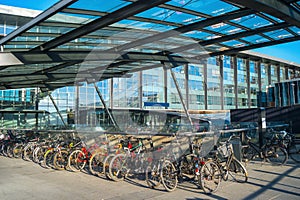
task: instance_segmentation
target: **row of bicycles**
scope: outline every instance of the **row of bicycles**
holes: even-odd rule
[[[121,181],[127,178],[135,177],[140,179],[144,179],[149,187],[155,189],[162,185],[165,190],[170,192],[176,189],[181,182],[188,181],[194,184],[205,193],[212,193],[217,191],[222,181],[232,180],[241,183],[247,182],[248,178],[248,173],[246,167],[234,156],[231,140],[233,136],[222,142],[205,153],[203,149],[203,138],[196,138],[189,136],[180,136],[178,133],[168,137],[152,136],[113,135],[105,134],[90,139],[79,137],[74,134],[35,134],[35,137],[27,137],[26,134],[18,134],[8,131],[7,136],[0,140],[0,153],[4,156],[18,158],[22,158],[27,161],[32,161],[39,164],[43,167],[59,170],[67,170],[75,172],[86,171],[93,175],[104,177],[113,181]]]
[[[247,162],[251,160],[255,160],[259,159],[264,162],[268,162],[274,165],[285,165],[290,157],[295,163],[300,163],[300,140],[295,135],[290,133],[285,130],[280,130],[268,129],[266,136],[262,145],[256,144],[250,136],[246,135],[246,141],[241,150],[242,156],[245,162]]]

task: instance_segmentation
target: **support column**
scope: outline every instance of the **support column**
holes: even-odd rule
[[[280,65],[276,65],[277,77],[277,82],[280,82]]]
[[[100,99],[103,106],[112,122],[115,127],[116,128],[118,129],[119,128],[115,120],[109,110],[101,93],[99,89],[96,84],[97,83],[93,83],[94,85],[94,87]]]
[[[185,101],[187,109],[189,109],[189,87],[188,83],[189,79],[188,68],[188,64],[185,64],[184,67],[184,74],[185,78],[184,81],[186,96],[185,94],[186,100],[187,101]]]
[[[247,88],[247,92],[248,104],[248,108],[251,108],[251,92],[250,77],[250,60],[248,57],[246,60],[246,74]]]
[[[75,124],[79,124],[79,87],[80,86],[76,85],[75,90]]]
[[[267,71],[267,75],[268,77],[267,78],[268,82],[268,86],[271,85],[272,82],[271,77],[271,66],[269,63],[266,67]]]
[[[142,109],[143,107],[143,73],[141,70],[139,73],[139,84],[138,86],[139,90],[138,88],[139,92],[139,108]]]
[[[64,120],[63,117],[60,112],[51,94],[49,92],[48,94],[58,114],[61,120],[65,127],[67,127],[67,125]]]
[[[261,107],[259,108],[258,109],[258,125],[259,141],[259,146],[262,147],[264,143],[263,139],[266,132],[266,112],[265,108]]]
[[[262,90],[261,74],[261,61],[258,61],[255,63],[258,70],[258,87],[260,93]]]
[[[113,89],[114,91],[113,86],[114,82],[113,84],[113,78],[111,78],[110,81],[110,109],[113,109]]]
[[[219,56],[219,64],[220,70],[219,68],[220,72],[220,96],[221,110],[224,110],[224,82],[223,78],[224,70],[224,64],[223,60],[224,56],[222,55],[223,56]]]
[[[237,58],[236,56],[232,56],[231,59],[232,59],[232,63],[234,71],[234,86],[235,102],[235,108],[238,109],[238,85],[237,74],[238,76],[237,69]]]
[[[167,70],[164,66],[163,68],[163,74],[164,78],[163,76],[164,82],[164,103],[168,103],[168,81]],[[164,108],[167,109],[167,107]]]
[[[176,78],[176,76],[172,69],[173,68],[169,68],[171,75],[177,90],[179,97],[185,113],[187,118],[188,118],[189,121],[191,126],[193,126],[193,123],[191,118],[188,112],[188,110],[184,101],[183,96],[180,89],[178,82]]]
[[[285,80],[289,80],[290,79],[288,71],[288,67],[284,66],[284,68],[285,72],[284,70],[285,76]]]
[[[203,71],[204,77],[204,85],[203,83],[204,91],[204,100],[205,110],[209,109],[208,108],[208,94],[207,89],[208,91],[207,87],[208,89],[207,84],[208,79],[207,76],[207,62],[206,60],[203,64],[203,69],[204,73]]]

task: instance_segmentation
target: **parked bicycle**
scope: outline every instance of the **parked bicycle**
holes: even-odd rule
[[[285,164],[288,158],[288,154],[285,147],[282,146],[275,137],[275,134],[269,134],[269,136],[265,138],[266,142],[264,143],[262,147],[261,147],[257,144],[251,141],[251,137],[250,137],[246,135],[246,139],[247,141],[246,145],[243,145],[242,148],[241,152],[242,152],[243,159],[247,162],[256,158],[260,158],[263,162],[268,162],[272,164],[273,165],[280,165]]]
[[[220,146],[210,153],[212,156],[211,160],[206,161],[204,165],[201,167],[200,174],[200,183],[202,188],[206,193],[210,193],[215,192],[218,188],[220,184],[221,179],[227,181],[230,175],[234,181],[241,183],[247,182],[248,178],[248,173],[245,167],[235,156],[233,152],[233,147],[230,141],[235,135],[231,135],[228,140],[224,142],[220,142]]]

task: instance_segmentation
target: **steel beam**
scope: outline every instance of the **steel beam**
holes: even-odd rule
[[[188,109],[184,101],[183,96],[182,94],[177,80],[176,77],[175,73],[172,70],[172,68],[169,68],[169,70],[171,74],[173,80],[176,87],[177,91],[178,94],[182,105],[187,118],[189,121],[191,126],[193,127],[193,123],[190,115],[188,111]],[[166,68],[165,64],[164,67]]]
[[[223,1],[235,4],[255,10],[259,12],[263,12],[283,20],[286,22],[296,26],[300,27],[300,12],[297,10],[292,6],[282,1],[276,0],[225,0]]]
[[[127,18],[134,15],[161,4],[166,2],[170,0],[140,0],[138,1],[133,3],[129,5],[125,6],[120,9],[106,15],[89,23],[84,25],[65,34],[61,36],[47,42],[42,45],[35,48],[30,51],[47,51],[54,48],[58,46],[66,43],[82,36],[88,34],[97,30],[108,26],[114,23]]]
[[[48,95],[50,98],[50,99],[52,102],[59,116],[65,127],[67,127],[67,125],[64,120],[55,102],[51,94],[52,93],[48,93]]]
[[[40,14],[29,22],[22,26],[17,29],[10,34],[0,40],[0,45],[3,45],[18,36],[25,32],[31,28],[44,21],[58,12],[72,4],[76,2],[78,0],[62,0],[60,1],[49,8],[45,11]]]
[[[296,41],[300,40],[300,36],[295,36],[297,37],[291,37],[279,40],[265,42],[251,45],[237,48],[234,48],[227,50],[216,52],[211,53],[208,55],[212,56],[223,55],[237,54],[239,52],[253,49],[270,46],[280,44]]]
[[[118,52],[133,48],[134,47],[161,40],[170,37],[179,35],[179,34],[188,32],[192,30],[199,29],[219,23],[223,21],[231,20],[248,15],[252,14],[256,11],[254,11],[250,9],[242,9],[235,11],[231,12],[218,16],[214,17],[204,20],[190,24],[179,27],[168,31],[144,38],[122,45],[119,46],[106,51],[117,52]]]
[[[113,116],[109,110],[101,93],[99,89],[96,84],[97,83],[94,83],[94,87],[102,103],[102,106],[103,104],[105,110],[109,116],[109,117],[111,120],[114,126],[117,130],[120,130],[117,123],[116,122]]]

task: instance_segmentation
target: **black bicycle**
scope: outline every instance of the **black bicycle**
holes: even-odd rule
[[[292,159],[294,161],[298,163],[300,163],[300,139],[296,138],[295,135],[288,132],[284,130],[283,130],[276,133],[275,136],[278,140],[278,144],[279,142],[286,150],[288,154],[288,157]]]
[[[247,141],[246,145],[242,145],[242,155],[245,162],[259,158],[264,162],[268,162],[272,164],[273,165],[281,165],[285,164],[288,158],[288,154],[285,147],[282,146],[276,139],[274,134],[269,135],[271,136],[265,138],[266,142],[264,143],[262,147],[261,147],[257,144],[251,141],[251,137],[247,136],[246,137]]]

